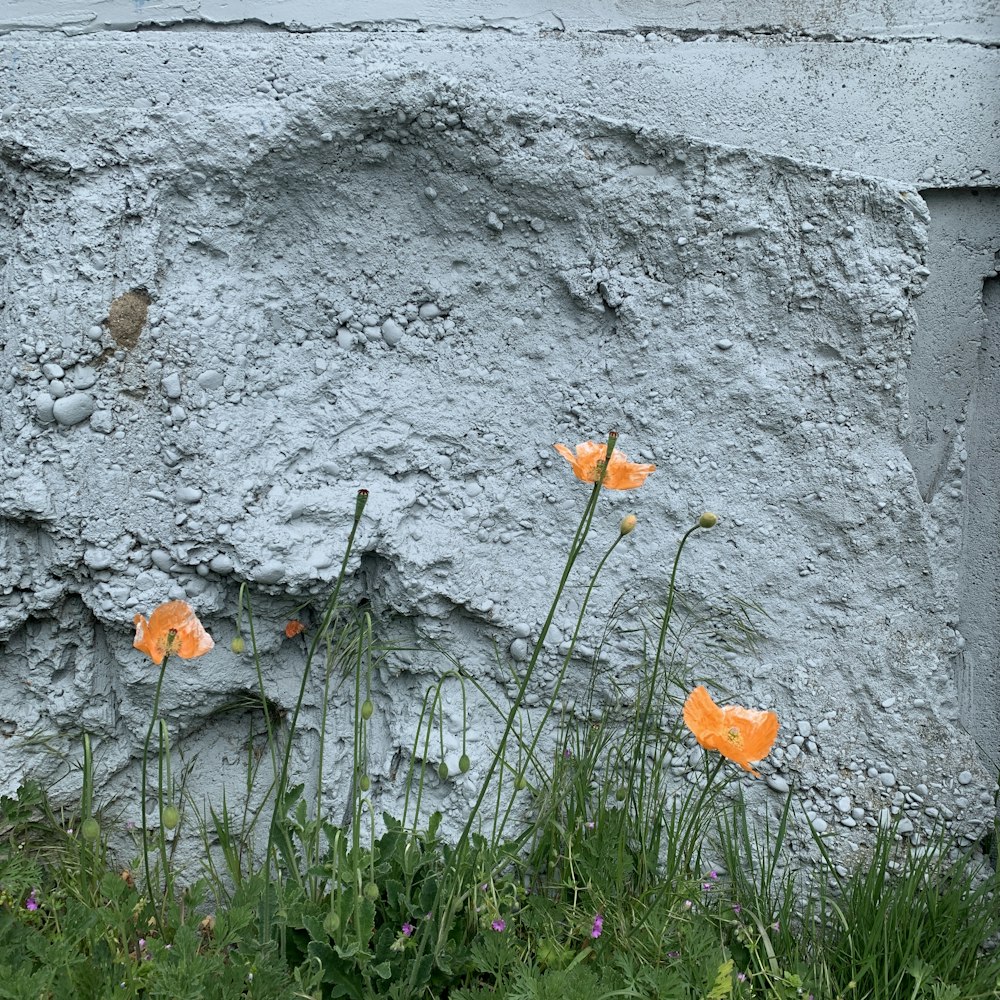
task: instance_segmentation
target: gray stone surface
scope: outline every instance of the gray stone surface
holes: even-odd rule
[[[960,336],[949,348],[972,382],[935,389],[920,296],[945,271],[927,251],[936,208],[917,188],[990,187],[1000,146],[988,127],[999,50],[975,44],[996,22],[971,6],[954,18],[917,3],[892,24],[872,7],[842,15],[845,42],[821,37],[832,29],[821,5],[803,8],[798,27],[748,34],[713,7],[670,7],[678,30],[694,19],[702,31],[634,33],[653,24],[581,4],[570,30],[536,22],[515,4],[505,31],[466,32],[456,12],[436,31],[205,31],[206,22],[233,20],[233,6],[105,3],[67,9],[13,3],[0,51],[0,256],[6,300],[0,319],[0,730],[5,763],[0,792],[55,765],[27,752],[33,733],[96,734],[102,791],[135,819],[136,751],[147,721],[156,673],[131,646],[131,616],[175,596],[194,602],[217,642],[210,655],[172,671],[163,702],[181,753],[203,760],[197,793],[242,780],[247,721],[230,707],[255,686],[251,661],[229,652],[240,581],[251,584],[269,696],[286,709],[296,694],[303,647],[282,635],[284,620],[327,592],[338,566],[358,486],[371,490],[347,594],[370,601],[393,638],[421,636],[423,653],[389,658],[378,675],[372,769],[379,807],[393,808],[424,687],[446,667],[428,639],[456,652],[498,699],[508,690],[493,645],[519,664],[537,633],[586,492],[551,447],[620,431],[623,451],[659,467],[641,492],[605,496],[595,530],[610,541],[623,513],[640,516],[594,601],[605,612],[624,590],[626,620],[661,601],[674,543],[703,508],[717,511],[721,524],[692,544],[681,574],[686,594],[731,624],[743,597],[766,610],[758,655],[693,642],[692,668],[787,721],[755,795],[759,809],[793,786],[809,823],[836,831],[845,857],[882,815],[907,815],[918,837],[934,807],[965,843],[981,837],[991,814],[990,779],[961,724],[956,653],[976,642],[977,667],[960,690],[983,693],[975,726],[989,725],[989,593],[976,604],[980,632],[959,632],[962,580],[986,579],[996,561],[975,562],[961,511],[986,532],[996,511],[995,480],[970,478],[973,453],[990,466],[995,369]],[[455,825],[498,729],[477,701],[468,732],[476,766],[432,793]],[[968,456],[939,439],[917,447],[914,428],[938,407],[967,417]],[[601,693],[628,687],[635,651],[623,638],[602,649]],[[317,28],[314,4],[267,4],[266,23]],[[574,611],[571,597],[530,699],[542,702]],[[95,403],[90,424],[54,425],[57,406],[79,392]],[[328,746],[330,801],[343,808],[343,731]],[[701,758],[681,747],[670,765],[680,780]],[[139,21],[173,23],[174,31],[115,32]],[[949,471],[933,502],[925,487],[942,461]],[[444,754],[454,772],[460,745],[457,721]],[[412,15],[424,26],[445,15],[429,4]],[[305,724],[315,727],[320,690],[311,691]],[[971,309],[986,272],[960,294]],[[583,640],[596,649],[601,621],[593,621]],[[573,669],[577,687],[591,669],[583,656]],[[309,738],[295,762],[308,775]]]

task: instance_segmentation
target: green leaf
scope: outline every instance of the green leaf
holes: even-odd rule
[[[436,836],[436,834],[442,820],[442,815],[440,811],[435,811],[431,816],[428,823],[427,834],[427,840],[432,841]]]
[[[438,886],[438,879],[434,876],[430,874],[423,882],[420,888],[419,899],[419,908],[421,913],[426,913],[432,910],[437,896]]]
[[[731,996],[732,988],[732,975],[734,964],[733,960],[730,958],[719,967],[713,987],[707,995],[705,1000],[724,1000]]]
[[[409,908],[406,905],[407,900],[404,886],[401,881],[394,879],[388,879],[385,883],[385,887],[388,909],[392,912],[399,913],[403,916],[409,916],[405,911]]]

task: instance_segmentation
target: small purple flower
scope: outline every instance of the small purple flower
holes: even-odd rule
[[[742,911],[741,904],[735,902],[732,906],[733,912],[738,916]]]
[[[676,950],[667,952],[667,957],[671,959],[675,959],[680,957],[680,951]]]
[[[693,901],[687,898],[684,902],[684,908],[690,910],[693,906]]]
[[[29,911],[35,911],[40,907],[36,898],[36,890],[32,889],[25,902],[25,908]]]
[[[710,882],[702,883],[702,888],[703,892],[710,892],[712,888],[712,884]]]
[[[502,918],[498,918],[492,922],[491,926],[494,931],[500,933],[504,932],[506,926],[505,922]]]
[[[572,759],[572,753],[569,748],[564,748],[564,759]]]
[[[737,980],[740,982],[747,982],[747,974],[741,971],[737,973]]]
[[[401,928],[402,934],[406,937],[410,937],[413,933],[415,929],[414,925],[413,925],[408,922],[404,922]]]
[[[603,914],[597,913],[594,918],[593,924],[591,932],[591,937],[595,939],[599,938],[601,936],[603,929]]]
[[[595,829],[596,825],[596,821],[588,821],[584,823],[585,829],[590,830]]]
[[[780,925],[780,921],[775,921],[771,926],[774,931],[780,932],[781,928]]]
[[[708,877],[713,881],[717,880],[719,876],[717,871],[713,869],[708,873]]]

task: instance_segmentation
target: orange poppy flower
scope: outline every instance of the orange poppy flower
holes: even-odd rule
[[[214,647],[214,642],[205,630],[190,605],[179,599],[162,604],[154,609],[148,621],[140,614],[135,614],[134,621],[136,631],[133,646],[148,655],[156,665],[160,665],[166,656],[174,654],[184,659],[191,659],[202,655]]]
[[[294,619],[287,622],[284,631],[287,638],[291,639],[305,631],[305,627],[303,623],[296,619]]]
[[[775,742],[779,726],[778,717],[772,712],[757,711],[736,706],[719,707],[712,699],[705,687],[697,686],[688,697],[683,708],[684,721],[703,748],[717,751],[757,777],[760,775],[749,763],[764,760]]]
[[[576,445],[575,454],[565,445],[555,443],[554,448],[570,462],[575,476],[582,481],[593,483],[597,481],[607,453],[607,443],[589,441]],[[616,449],[612,453],[604,474],[603,485],[610,489],[619,490],[633,489],[642,485],[649,474],[655,470],[655,465],[628,462],[626,455]]]

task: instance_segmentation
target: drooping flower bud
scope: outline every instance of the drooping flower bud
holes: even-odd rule
[[[237,655],[242,654],[245,650],[246,644],[242,636],[238,635],[232,639],[230,645],[231,651]]]
[[[633,514],[629,514],[623,518],[620,524],[620,535],[624,536],[630,533],[635,529],[637,522],[637,517]]]
[[[178,808],[173,805],[168,805],[163,809],[162,818],[163,827],[168,830],[172,830],[176,828],[180,821],[180,814]]]
[[[706,529],[714,527],[717,523],[718,519],[714,513],[710,512],[704,512],[699,519],[699,526]]]
[[[373,702],[369,699],[366,698],[362,704],[360,711],[361,718],[366,721],[372,718],[374,709]]]
[[[438,768],[438,773],[439,777],[442,781],[447,780],[449,774],[449,770],[448,766],[446,762],[442,761]]]
[[[471,767],[471,762],[469,756],[463,753],[459,760],[459,771],[462,773],[467,773]]]
[[[81,834],[84,839],[90,841],[96,841],[100,836],[100,826],[98,821],[93,817],[88,817],[81,825]]]
[[[359,787],[362,792],[366,792],[370,790],[371,784],[371,780],[369,774],[363,774],[359,779]]]

